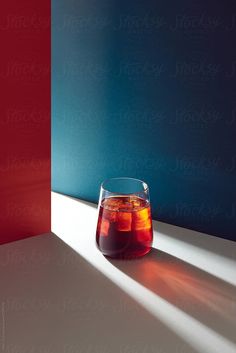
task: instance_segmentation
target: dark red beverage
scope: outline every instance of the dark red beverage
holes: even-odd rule
[[[96,237],[97,244],[102,253],[107,256],[117,258],[133,258],[143,256],[151,250],[153,236],[151,214],[149,201],[145,200],[134,195],[129,196],[120,196],[110,197],[103,199],[100,206]]]

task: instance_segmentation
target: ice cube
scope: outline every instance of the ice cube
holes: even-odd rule
[[[134,196],[132,197],[131,195],[130,200],[130,202],[132,206],[133,209],[136,209],[140,207],[141,205],[141,201],[143,201],[139,198]]]
[[[116,213],[115,211],[113,212],[107,209],[104,209],[103,212],[102,217],[111,222],[115,222],[116,220],[117,211]]]
[[[136,237],[137,241],[143,244],[143,245],[145,244],[146,246],[150,246],[150,244],[152,240],[152,233],[150,229],[146,229],[142,230],[137,230],[136,233]]]
[[[100,228],[100,235],[103,236],[108,236],[109,229],[110,225],[109,221],[106,219],[104,217],[101,221]]]
[[[150,208],[148,207],[146,207],[141,210],[134,212],[133,213],[133,222],[132,226],[134,230],[139,230],[150,229],[151,227],[151,221]]]
[[[123,201],[118,198],[106,198],[108,199],[104,200],[103,207],[108,210],[113,211],[118,211],[122,203],[122,202]]]
[[[118,212],[117,217],[117,230],[120,231],[131,231],[132,215],[130,212]]]

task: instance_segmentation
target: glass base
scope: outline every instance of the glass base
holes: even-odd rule
[[[103,254],[106,257],[112,259],[127,260],[131,260],[140,258],[146,255],[151,251],[152,247],[147,247],[142,249],[141,249],[130,252],[118,253],[107,253],[100,250]]]

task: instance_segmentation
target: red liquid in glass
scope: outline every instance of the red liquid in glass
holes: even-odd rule
[[[151,214],[149,202],[136,196],[118,196],[107,198],[102,200],[99,212],[99,214],[96,237],[97,244],[102,253],[107,256],[117,258],[133,258],[143,256],[151,250],[153,236]]]

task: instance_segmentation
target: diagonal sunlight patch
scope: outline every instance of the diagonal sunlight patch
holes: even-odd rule
[[[153,247],[163,251],[192,265],[229,283],[236,286],[236,243],[228,240],[218,238],[187,229],[167,224],[161,222],[153,221],[154,227],[154,238]],[[65,241],[70,238],[69,229],[73,230],[77,229],[77,233],[85,232],[87,234],[93,234],[91,241],[95,242],[95,234],[97,218],[97,205],[67,196],[52,192],[52,222],[53,232],[57,228],[59,232],[66,227],[67,233]],[[194,239],[197,245],[199,237],[204,237],[204,245],[213,250],[212,252],[201,247],[188,243],[189,238]],[[224,253],[230,254],[230,257],[220,255],[214,252],[215,247],[224,248]],[[75,238],[81,242],[82,238],[79,234]],[[178,238],[174,235],[178,233]],[[173,235],[165,234],[168,232]],[[165,233],[162,229],[165,228]]]
[[[185,341],[199,353],[235,353],[236,347],[231,341],[177,307],[155,293],[127,275],[116,267],[103,256],[97,249],[95,243],[95,233],[97,218],[97,211],[95,206],[88,203],[70,198],[53,192],[52,197],[52,231],[58,235],[63,240],[114,283],[128,294],[153,315],[160,320],[175,333]],[[166,252],[169,252],[178,257],[182,255],[182,259],[193,264],[201,257],[206,254],[203,249],[199,249],[193,246],[188,247],[188,244],[175,242],[171,243],[171,239],[164,240],[164,235],[156,234],[154,246]],[[204,259],[201,265],[205,271],[209,269],[213,272],[213,265],[219,255],[212,254],[209,266]],[[226,269],[220,273],[221,278],[230,270],[228,263]],[[195,259],[193,255],[186,255],[187,251],[198,252]],[[226,280],[232,280],[230,271]],[[224,261],[221,259],[222,265]]]

